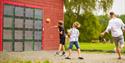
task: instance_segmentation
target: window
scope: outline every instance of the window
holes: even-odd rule
[[[15,16],[20,16],[21,17],[22,16],[23,18],[24,14],[24,8],[22,7],[15,7]]]
[[[29,50],[27,51],[34,50],[41,50],[42,34],[42,10],[37,8],[33,8],[20,6],[17,6],[5,4],[4,7],[4,12],[3,27],[3,48],[8,51],[24,51],[27,50],[25,51]]]
[[[10,5],[5,5],[4,8],[4,15],[13,16],[14,14],[13,15],[14,10],[14,6]]]

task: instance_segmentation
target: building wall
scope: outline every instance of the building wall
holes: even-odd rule
[[[44,12],[43,17],[43,28],[42,43],[42,49],[45,50],[54,50],[58,48],[59,40],[58,29],[57,28],[53,28],[53,26],[57,25],[59,20],[63,20],[63,0],[5,0],[7,1],[16,2],[26,4],[33,5],[41,7],[42,10],[43,8],[43,14]],[[50,18],[51,22],[50,23],[46,23],[46,19],[49,18]],[[2,45],[2,41],[1,40],[3,39],[0,39],[0,45],[1,43]],[[2,34],[1,34],[0,35],[1,37],[0,38],[2,37]],[[0,6],[2,6],[1,3]],[[2,29],[2,27],[1,27],[0,29]],[[2,33],[1,30],[0,32],[1,33]],[[1,47],[0,50],[2,49]],[[2,22],[1,20],[0,22]],[[1,25],[2,26],[2,23]]]

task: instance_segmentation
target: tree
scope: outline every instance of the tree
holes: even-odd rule
[[[106,15],[107,13],[108,15],[108,10],[112,7],[113,1],[114,0],[98,0],[99,4],[99,8],[100,6],[101,10],[102,8]]]
[[[82,25],[80,29],[80,34],[81,32],[80,37],[80,41],[90,41],[94,39],[97,39],[101,31],[101,24],[98,22],[100,22],[96,16],[94,16],[93,11],[95,11],[98,4],[100,9],[101,9],[106,13],[111,7],[113,0],[64,0],[65,10],[66,10],[64,18],[65,19],[65,23],[64,26],[65,24],[65,29],[67,29],[71,28],[72,23],[75,21],[81,22],[79,23]]]
[[[95,17],[97,16],[95,16],[91,13],[89,12],[87,12],[81,16],[81,20],[79,20],[83,22],[79,22],[82,24],[79,30],[80,30],[81,34],[80,35],[80,41],[84,41],[89,42],[87,41],[91,42],[91,40],[97,40],[99,36],[101,31],[101,27],[99,26],[101,26],[98,19]]]

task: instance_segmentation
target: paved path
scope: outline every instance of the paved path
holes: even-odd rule
[[[113,53],[82,53],[82,57],[84,57],[84,60],[81,60],[77,58],[77,53],[75,52],[74,51],[71,57],[73,59],[69,60],[65,59],[64,60],[65,56],[61,56],[55,55],[55,51],[34,51],[36,52],[31,51],[29,52],[11,52],[7,53],[7,52],[1,54],[8,54],[5,56],[11,57],[15,57],[23,59],[32,60],[32,61],[39,60],[43,60],[41,61],[46,60],[48,60],[53,63],[125,63],[125,54],[123,54],[123,56],[121,60],[119,60],[117,59],[117,55]],[[1,56],[0,59],[2,58]]]

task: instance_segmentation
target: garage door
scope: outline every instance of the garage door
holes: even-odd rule
[[[4,6],[4,10],[3,25],[3,50],[8,51],[26,51],[41,50],[42,44],[41,45],[42,39],[42,10],[38,8],[34,8],[19,6],[5,4]]]

